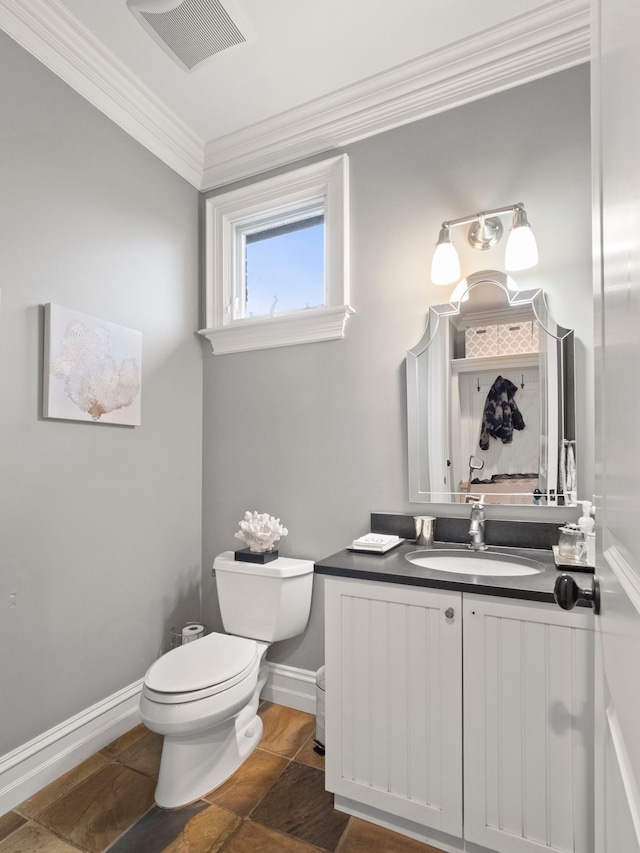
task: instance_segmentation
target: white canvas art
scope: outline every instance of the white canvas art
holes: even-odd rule
[[[137,426],[141,424],[141,333],[113,323],[50,303],[45,306],[44,389],[43,412],[44,417],[101,423]]]

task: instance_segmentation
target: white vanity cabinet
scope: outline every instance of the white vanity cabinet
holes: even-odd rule
[[[594,636],[592,611],[581,607],[567,612],[553,605],[464,593],[463,598],[464,718],[464,838],[500,853],[527,853],[535,851],[571,851],[589,853],[593,850],[593,708]]]
[[[592,811],[593,805],[593,613],[581,607],[568,613],[550,604],[413,586],[325,577],[326,648],[326,787],[336,794],[336,806],[451,850],[467,850],[469,843],[500,853],[593,853]]]
[[[326,683],[326,787],[335,794],[420,825],[458,836],[462,835],[462,699],[461,594],[411,586],[325,578]]]

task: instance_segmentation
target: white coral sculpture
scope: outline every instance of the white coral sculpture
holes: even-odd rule
[[[280,523],[280,519],[275,518],[265,513],[251,512],[247,511],[239,524],[240,530],[235,533],[235,537],[243,541],[252,552],[260,553],[272,550],[275,543],[283,536],[288,535],[288,530]]]

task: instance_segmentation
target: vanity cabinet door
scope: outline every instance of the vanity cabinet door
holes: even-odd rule
[[[462,750],[461,593],[419,587],[325,578],[326,677],[326,787],[334,793],[391,814],[457,836],[462,836]]]
[[[505,599],[464,594],[464,643],[465,839],[502,853],[524,853],[560,851],[593,852],[593,613],[581,607],[569,612],[542,603],[509,601]]]

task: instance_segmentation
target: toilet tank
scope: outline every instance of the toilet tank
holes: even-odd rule
[[[271,642],[295,636],[303,632],[307,624],[310,610],[313,579],[313,561],[282,557],[265,564],[248,563],[234,560],[234,551],[227,551],[217,556],[213,563],[216,579],[220,610],[225,631],[231,634]]]

